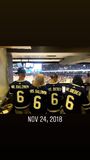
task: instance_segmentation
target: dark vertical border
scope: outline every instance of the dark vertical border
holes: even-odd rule
[[[61,1],[57,2],[49,1],[36,1],[30,0],[32,1],[19,2],[21,1],[5,1],[7,2],[2,1],[0,5],[0,46],[14,45],[18,45],[49,46],[60,46],[61,50],[68,49],[76,49],[78,48],[82,50],[82,48],[90,48],[90,10],[89,8],[90,4],[89,0],[84,2],[80,0],[81,1],[72,0],[74,1]],[[68,145],[71,149],[72,145],[77,148],[77,146],[82,147],[87,147],[90,143],[89,137],[90,129],[89,124],[90,120],[90,116],[84,117],[66,117],[62,125],[58,124],[49,126],[41,125],[30,125],[25,122],[25,120],[16,116],[10,117],[0,118],[0,125],[1,147],[19,147],[26,148],[24,147],[32,148],[34,147],[47,148],[47,146],[50,148],[63,148],[63,147],[67,149]]]

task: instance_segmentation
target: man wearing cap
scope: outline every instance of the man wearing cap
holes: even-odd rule
[[[29,92],[31,84],[26,79],[25,81],[26,72],[24,68],[22,67],[20,67],[16,73],[17,75],[18,73],[18,80],[11,83],[10,86],[8,96],[8,98],[11,94],[12,96],[12,101],[15,109],[15,113],[18,114],[28,114],[29,112],[30,94],[29,96],[29,93],[31,92]]]
[[[63,103],[63,107],[62,107],[64,111],[64,113],[69,114],[84,114],[89,112],[90,108],[90,104],[87,97],[86,91],[84,86],[83,81],[80,75],[75,75],[72,82],[73,83],[67,84],[66,83],[64,96]]]

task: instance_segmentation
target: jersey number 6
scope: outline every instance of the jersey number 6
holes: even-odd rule
[[[39,96],[35,96],[34,99],[34,108],[36,109],[40,109],[41,107],[41,102],[40,104],[41,97]]]
[[[68,95],[66,101],[66,108],[69,110],[73,110],[74,104],[71,100],[74,100],[74,97],[70,95]]]
[[[18,91],[17,94],[17,102],[22,103],[24,102],[24,95],[23,97],[24,92],[22,91]]]

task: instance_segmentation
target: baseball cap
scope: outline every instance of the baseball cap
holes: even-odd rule
[[[19,73],[25,74],[26,72],[24,68],[23,67],[21,67],[17,69],[19,70],[14,74],[21,74]]]

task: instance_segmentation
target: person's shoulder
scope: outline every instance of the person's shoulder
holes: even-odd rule
[[[43,84],[41,87],[45,88],[47,85],[48,84]]]
[[[55,85],[51,83],[46,84],[45,86],[47,89],[51,87],[54,87]]]
[[[85,90],[85,86],[84,85],[82,86],[72,83],[72,87],[78,90],[83,91]]]
[[[14,81],[9,84],[10,85],[12,85],[17,83],[17,81]]]
[[[71,84],[69,83],[58,83],[62,86],[66,86],[64,87],[71,86]]]
[[[29,81],[26,80],[24,81],[23,82],[29,85],[32,85]]]
[[[22,81],[24,82],[31,83],[27,80]]]
[[[65,83],[57,82],[57,86],[58,85],[60,86],[65,85]]]
[[[43,90],[43,89],[46,90],[47,90],[47,85],[46,84],[42,85],[36,88],[41,89]]]
[[[52,84],[48,83],[45,85],[47,87],[51,85]]]

